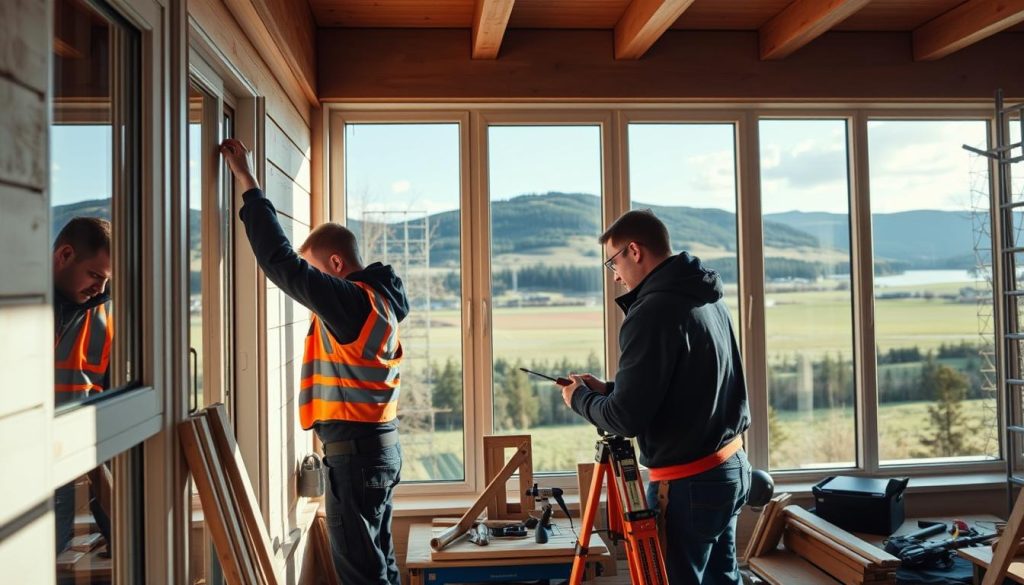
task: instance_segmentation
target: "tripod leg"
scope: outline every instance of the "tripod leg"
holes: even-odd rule
[[[590,540],[593,530],[594,524],[599,508],[603,482],[609,475],[609,467],[607,463],[599,463],[595,466],[587,501],[583,513],[575,555],[569,583],[571,585],[580,585],[583,581]]]

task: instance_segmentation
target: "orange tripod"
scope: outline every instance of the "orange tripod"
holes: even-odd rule
[[[605,481],[608,489],[607,507],[608,515],[608,533],[614,542],[624,539],[630,569],[631,581],[634,585],[667,585],[668,581],[656,524],[657,510],[648,507],[643,483],[632,444],[629,440],[613,435],[602,435],[596,443],[595,469],[584,512],[569,585],[581,585],[583,578],[589,544]]]

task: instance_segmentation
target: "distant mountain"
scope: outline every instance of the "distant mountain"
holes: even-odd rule
[[[875,257],[908,263],[912,268],[973,268],[975,261],[972,251],[974,244],[974,221],[969,213],[932,210],[917,210],[887,214],[873,214],[872,219],[873,245]],[[782,224],[811,235],[825,245],[845,253],[850,250],[849,221],[848,215],[817,212],[794,212],[765,214],[766,221]]]
[[[572,248],[584,256],[600,256],[595,238],[602,232],[599,197],[590,194],[549,192],[523,195],[491,204],[492,250],[495,255],[513,253],[538,256],[556,248]],[[974,221],[969,213],[930,210],[873,215],[874,249],[875,256],[909,268],[973,268]],[[850,250],[848,215],[814,212],[786,212],[764,215],[763,230],[766,247],[797,252],[821,247],[845,254]],[[734,251],[736,238],[735,214],[722,210],[675,206],[650,205],[637,202],[636,208],[651,208],[666,224],[675,249],[717,249],[724,253]],[[442,265],[458,258],[460,237],[459,211],[447,211],[429,215],[431,230],[431,264]],[[55,207],[53,212],[54,235],[72,217],[82,215],[109,218],[109,200],[91,200]],[[198,243],[200,211],[189,210],[190,234],[194,248]],[[351,221],[350,226],[357,234],[363,229],[359,221]]]

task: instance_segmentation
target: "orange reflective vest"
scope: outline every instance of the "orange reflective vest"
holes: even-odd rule
[[[370,286],[361,282],[353,282],[365,291],[370,301],[371,311],[356,340],[345,344],[339,343],[320,318],[314,314],[305,342],[299,399],[300,422],[303,428],[309,430],[318,421],[347,421],[373,423],[388,422],[396,418],[400,384],[399,369],[403,351],[398,336],[398,320],[388,301]]]
[[[111,347],[113,336],[112,302],[110,300],[84,311],[74,319],[62,335],[55,340],[55,388],[57,404],[79,400],[92,394],[101,392],[106,389],[104,385],[109,365]]]

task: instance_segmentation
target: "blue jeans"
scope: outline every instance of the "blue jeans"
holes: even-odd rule
[[[334,565],[340,581],[346,585],[400,585],[400,578],[391,531],[393,489],[399,482],[402,463],[401,446],[396,444],[373,454],[336,455],[324,459],[327,469],[326,520]]]
[[[736,527],[738,515],[748,496],[751,478],[751,469],[744,451],[740,450],[718,467],[698,475],[687,478],[669,481],[668,503],[665,518],[666,549],[664,555],[670,585],[737,585],[742,582],[739,574],[736,551]],[[660,482],[651,482],[647,488],[648,505],[657,506],[657,493]]]

